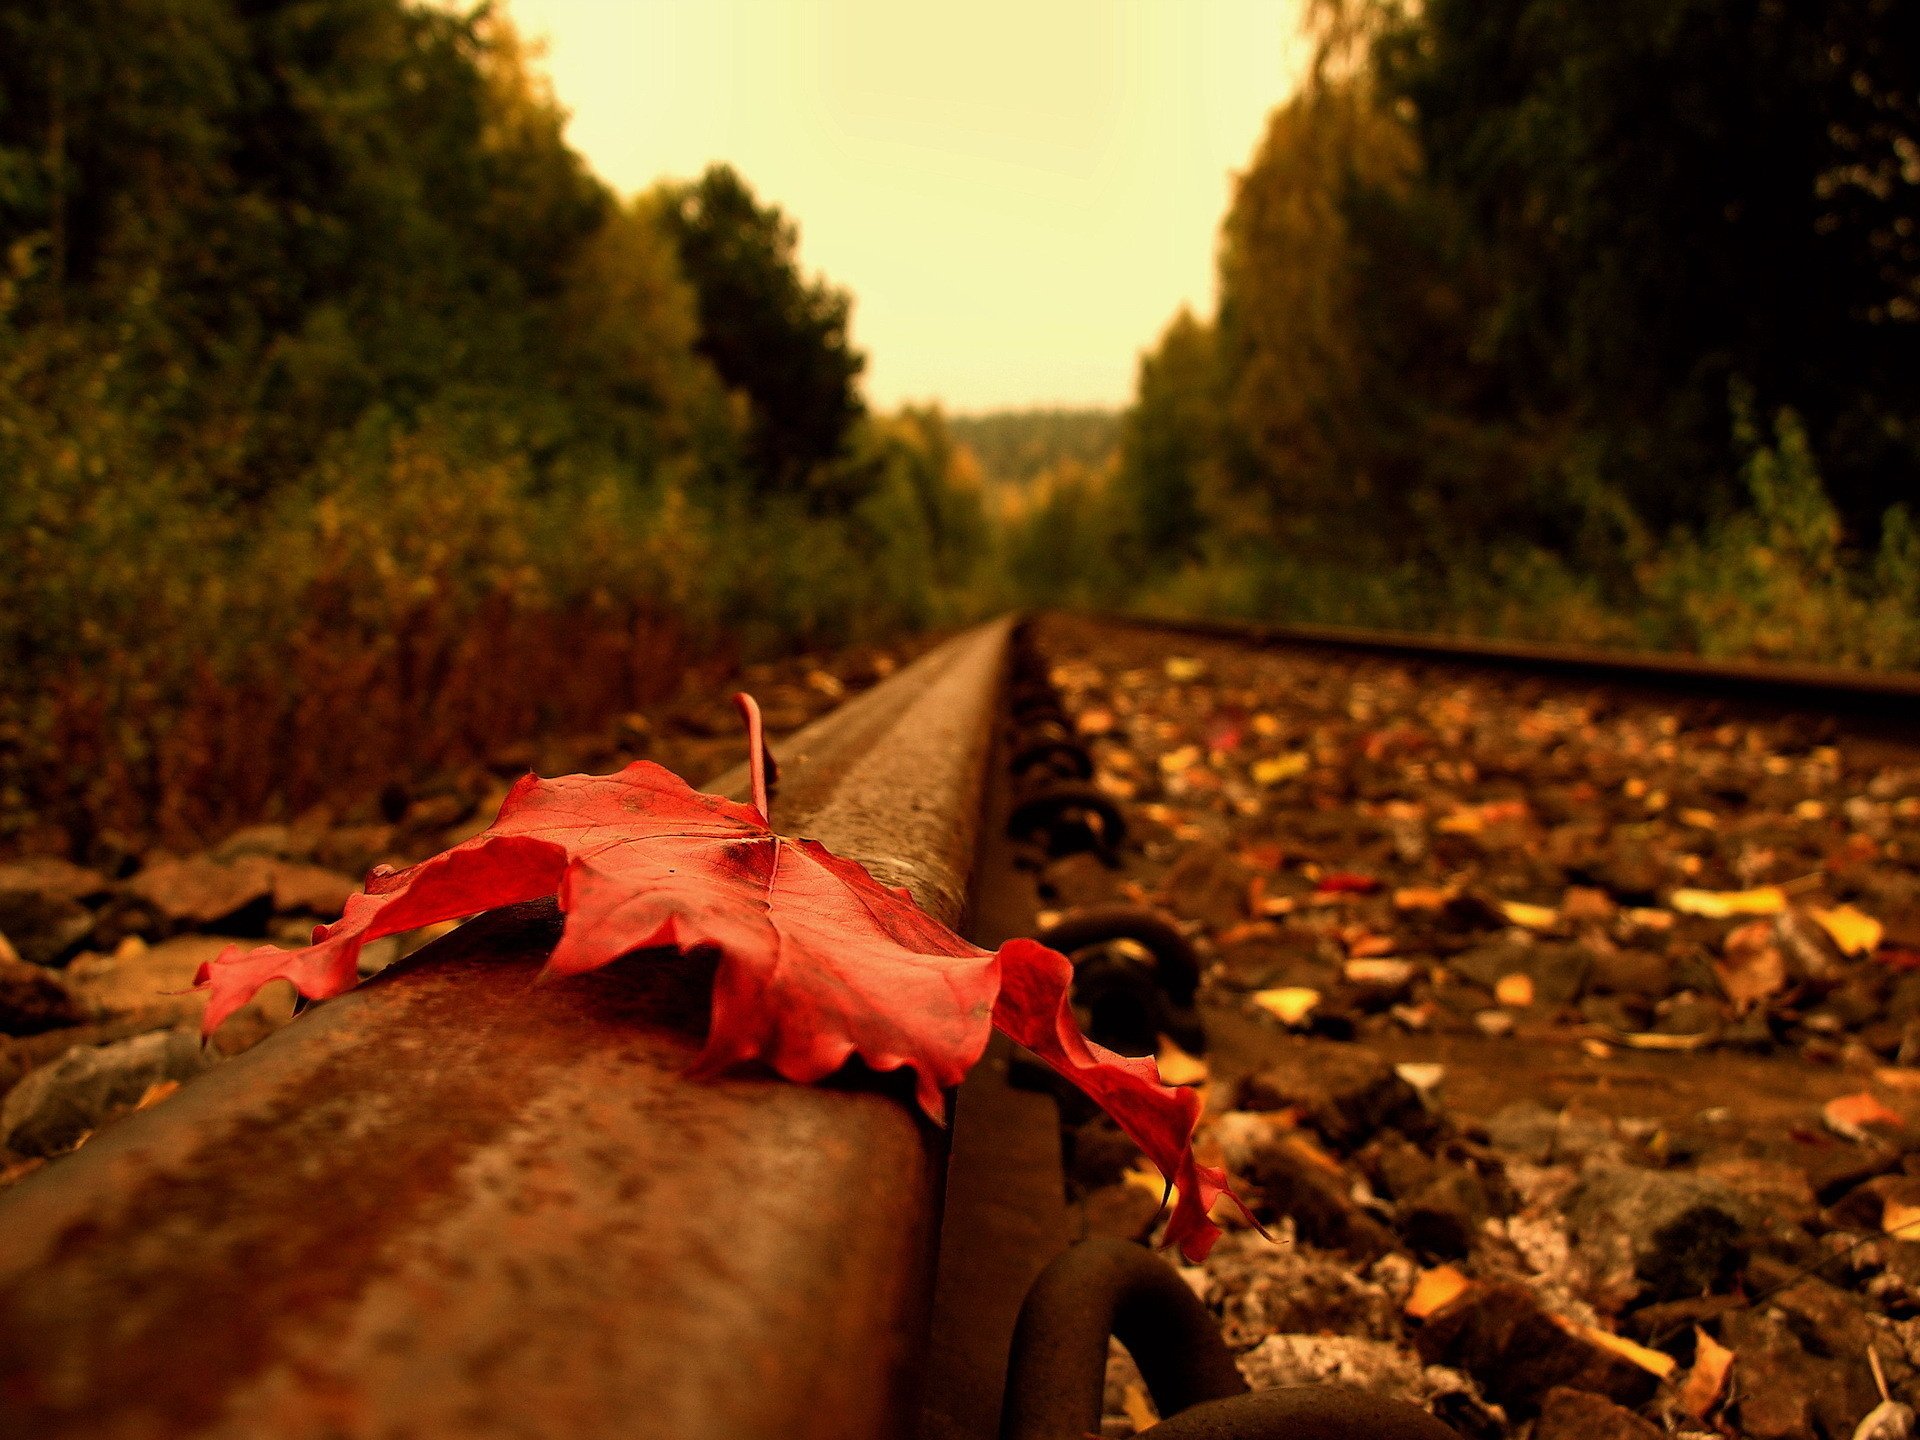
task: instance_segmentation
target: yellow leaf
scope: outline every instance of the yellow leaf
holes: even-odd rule
[[[1527,1008],[1534,1003],[1534,986],[1530,977],[1523,973],[1515,973],[1500,977],[1495,988],[1495,997],[1501,1005],[1513,1008]]]
[[[1185,683],[1200,679],[1206,672],[1205,662],[1195,658],[1174,656],[1165,661],[1164,671],[1168,679],[1177,683]]]
[[[1555,908],[1512,901],[1498,902],[1498,908],[1510,924],[1537,931],[1546,931],[1555,928],[1559,924],[1560,914]]]
[[[1882,1232],[1891,1235],[1907,1235],[1910,1239],[1915,1228],[1920,1228],[1920,1206],[1889,1199],[1884,1202],[1881,1223]]]
[[[1850,905],[1842,905],[1833,909],[1812,909],[1812,916],[1830,936],[1842,952],[1851,955],[1868,955],[1878,949],[1885,932],[1881,922]]]
[[[1168,1038],[1162,1036],[1156,1060],[1162,1083],[1169,1086],[1186,1086],[1206,1081],[1209,1073],[1206,1061],[1188,1053]]]
[[[1787,909],[1787,897],[1779,887],[1767,886],[1743,891],[1720,892],[1692,889],[1677,889],[1670,894],[1669,903],[1673,910],[1712,919],[1724,919],[1742,915],[1770,915],[1779,913]]]
[[[1201,752],[1198,746],[1187,745],[1166,753],[1159,758],[1159,767],[1164,774],[1171,775],[1180,774],[1193,767],[1201,759]]]
[[[1715,1037],[1709,1033],[1672,1034],[1656,1032],[1623,1033],[1619,1040],[1629,1048],[1646,1051],[1686,1052],[1705,1048],[1712,1044]]]
[[[1670,1375],[1678,1365],[1673,1357],[1598,1328],[1560,1321],[1565,1328],[1597,1345],[1610,1351],[1663,1379]]]
[[[1677,817],[1682,823],[1694,828],[1710,831],[1717,830],[1720,826],[1720,817],[1713,812],[1697,808],[1683,808],[1677,812]]]
[[[1869,1138],[1865,1127],[1871,1125],[1898,1127],[1904,1123],[1902,1116],[1885,1105],[1869,1092],[1863,1091],[1833,1099],[1822,1107],[1822,1117],[1828,1128],[1844,1137],[1858,1141]]]
[[[1461,1271],[1450,1265],[1442,1265],[1432,1269],[1421,1272],[1412,1291],[1404,1305],[1404,1313],[1413,1319],[1424,1319],[1443,1308],[1466,1291],[1472,1283]]]
[[[1146,1431],[1159,1423],[1160,1417],[1143,1386],[1136,1382],[1127,1382],[1123,1394],[1123,1405],[1128,1421],[1136,1431]]]
[[[1734,1352],[1716,1341],[1702,1329],[1695,1327],[1695,1356],[1693,1366],[1679,1388],[1676,1397],[1679,1408],[1696,1420],[1704,1420],[1716,1406],[1727,1389],[1727,1383],[1735,1358]]]
[[[1415,911],[1442,910],[1460,894],[1457,889],[1438,887],[1406,887],[1395,890],[1393,897],[1395,909]]]
[[[1251,776],[1256,783],[1265,787],[1271,787],[1304,774],[1311,765],[1310,757],[1303,752],[1293,752],[1285,755],[1257,760],[1251,767]]]
[[[1304,1023],[1320,1001],[1320,991],[1309,987],[1280,987],[1254,992],[1250,998],[1254,1003],[1289,1027],[1296,1027]]]

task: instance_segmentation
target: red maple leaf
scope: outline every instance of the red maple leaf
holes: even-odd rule
[[[336,923],[316,927],[311,946],[298,950],[229,947],[197,973],[196,983],[211,990],[203,1027],[209,1033],[271,980],[286,979],[312,1000],[335,996],[356,984],[359,949],[376,938],[555,894],[565,923],[545,971],[573,975],[652,947],[709,948],[718,954],[708,1040],[693,1069],[697,1075],[756,1060],[794,1081],[819,1081],[856,1056],[875,1070],[912,1069],[919,1103],[936,1123],[944,1119],[944,1089],[958,1084],[985,1049],[990,1024],[1026,1046],[1105,1107],[1178,1192],[1165,1237],[1193,1261],[1203,1257],[1219,1233],[1207,1212],[1223,1194],[1237,1204],[1222,1170],[1197,1164],[1191,1143],[1201,1104],[1195,1092],[1162,1085],[1154,1059],[1123,1057],[1085,1039],[1070,1011],[1071,961],[1031,940],[1015,939],[992,954],[967,942],[917,907],[906,890],[882,886],[864,868],[813,841],[776,835],[767,822],[764,755],[757,706],[740,696],[749,727],[754,794],[751,806],[696,791],[663,767],[642,760],[608,776],[525,777],[512,788],[488,830],[404,871],[375,870]]]

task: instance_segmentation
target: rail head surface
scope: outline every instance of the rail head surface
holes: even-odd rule
[[[682,1074],[705,1030],[710,962],[654,953],[563,982],[533,983],[559,925],[547,900],[478,919],[109,1131],[0,1198],[0,1435],[127,1440],[167,1437],[672,1437],[681,1440],[888,1436],[908,1425],[931,1274],[943,1144],[896,1096],[859,1084],[815,1087],[746,1075],[693,1083]],[[1003,621],[960,636],[784,744],[776,823],[859,859],[951,924],[961,914],[1009,625]]]
[[[1346,627],[1120,615],[1102,617],[1103,622],[1269,647],[1348,651],[1410,661],[1498,668],[1594,683],[1713,695],[1786,707],[1882,716],[1906,723],[1920,706],[1920,675],[1802,664],[1716,661],[1691,656],[1558,645],[1470,639]]]

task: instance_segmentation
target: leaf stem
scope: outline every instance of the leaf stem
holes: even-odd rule
[[[754,698],[743,691],[735,694],[733,699],[747,726],[752,803],[764,823],[770,824],[768,793],[767,760],[761,712]]]

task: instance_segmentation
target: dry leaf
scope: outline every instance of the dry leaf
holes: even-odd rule
[[[1160,1418],[1143,1385],[1137,1382],[1127,1382],[1123,1392],[1123,1407],[1129,1422],[1137,1431],[1145,1431],[1158,1424]]]
[[[1169,680],[1178,683],[1192,682],[1201,678],[1206,674],[1206,665],[1204,661],[1189,657],[1173,656],[1166,659],[1163,671]]]
[[[1812,909],[1810,913],[1843,953],[1851,955],[1869,955],[1878,948],[1884,935],[1884,927],[1881,922],[1850,905],[1842,905],[1833,909]]]
[[[1431,887],[1405,887],[1394,891],[1393,902],[1396,909],[1411,911],[1430,911],[1443,909],[1458,897],[1459,891],[1453,888]]]
[[[1907,1204],[1893,1199],[1888,1199],[1884,1202],[1881,1220],[1882,1232],[1889,1235],[1910,1235],[1915,1228],[1920,1228],[1920,1205]]]
[[[1309,756],[1301,751],[1255,761],[1250,769],[1251,778],[1258,784],[1265,787],[1271,787],[1304,774],[1310,767],[1311,761]]]
[[[1870,1138],[1865,1127],[1871,1125],[1898,1127],[1904,1124],[1903,1117],[1890,1109],[1870,1093],[1864,1091],[1832,1099],[1822,1107],[1822,1118],[1828,1128],[1845,1138],[1862,1142]]]
[[[1694,1419],[1704,1421],[1719,1403],[1726,1391],[1735,1356],[1732,1350],[1722,1345],[1700,1328],[1695,1328],[1695,1361],[1678,1390],[1676,1400],[1682,1411]]]
[[[162,1102],[179,1090],[181,1083],[178,1079],[155,1081],[147,1086],[135,1105],[135,1110],[145,1110]]]
[[[1597,1327],[1579,1325],[1562,1320],[1561,1324],[1572,1333],[1576,1334],[1663,1379],[1669,1376],[1678,1365],[1673,1357]]]
[[[1449,1264],[1421,1272],[1404,1306],[1404,1313],[1412,1319],[1424,1319],[1443,1308],[1468,1290],[1472,1282],[1460,1271]]]
[[[1706,1048],[1712,1044],[1715,1037],[1708,1033],[1672,1034],[1654,1032],[1622,1033],[1618,1040],[1629,1048],[1646,1051],[1685,1052]]]
[[[1742,891],[1712,891],[1693,889],[1676,889],[1669,896],[1669,905],[1673,910],[1712,919],[1723,919],[1746,915],[1773,915],[1785,910],[1788,902],[1785,892],[1777,886],[1766,886]]]
[[[1207,1062],[1185,1051],[1171,1040],[1162,1036],[1156,1059],[1162,1084],[1173,1086],[1187,1086],[1207,1081],[1209,1073]]]
[[[1158,765],[1163,774],[1170,776],[1182,774],[1196,765],[1203,755],[1199,747],[1194,745],[1186,745],[1164,754],[1159,758]]]
[[[1321,996],[1318,990],[1307,987],[1281,987],[1254,992],[1250,998],[1254,1003],[1289,1027],[1297,1027],[1304,1023],[1319,1003]]]
[[[1500,1004],[1513,1008],[1527,1008],[1535,1002],[1534,986],[1531,977],[1523,973],[1515,973],[1500,977],[1495,988],[1495,996]]]
[[[1560,915],[1555,908],[1514,901],[1502,901],[1497,903],[1497,908],[1510,924],[1537,931],[1550,931],[1559,925]]]
[[[1378,957],[1363,957],[1349,960],[1344,967],[1344,978],[1352,983],[1390,988],[1398,988],[1410,983],[1417,970],[1416,963],[1405,959]]]

